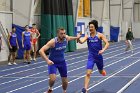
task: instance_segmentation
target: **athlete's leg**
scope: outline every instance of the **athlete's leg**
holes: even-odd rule
[[[104,64],[103,63],[103,58],[102,58],[98,60],[96,60],[96,64],[100,74],[103,74],[101,75],[106,76],[106,72],[103,68]]]
[[[35,62],[36,60],[36,53],[37,49],[35,48],[37,48],[37,44],[32,45],[34,46],[34,53],[33,56]]]
[[[49,77],[49,89],[52,90],[52,88],[55,82],[56,78],[56,74],[50,74]]]
[[[132,41],[130,40],[128,40],[129,45],[132,52],[133,54],[133,48]]]
[[[16,65],[17,65],[15,61],[16,57],[16,53],[17,47],[14,46],[13,49],[12,57],[13,59],[13,64]]]
[[[10,61],[12,53],[13,52],[9,51],[8,61],[8,65],[12,65]]]
[[[68,84],[68,80],[67,77],[62,77],[62,84],[63,92],[66,93],[67,88]]]
[[[16,59],[16,52],[13,52],[12,57],[13,55],[13,64],[16,65],[17,65],[15,61]]]
[[[26,55],[28,63],[29,65],[31,62],[30,55],[31,45],[29,44],[27,45],[26,46]]]
[[[91,69],[87,69],[85,79],[85,86],[84,84],[85,89],[88,89],[88,87],[90,80],[91,75],[93,70]]]
[[[23,58],[24,62],[27,62],[27,53],[26,52],[28,51],[24,50],[24,53]]]
[[[26,52],[28,64],[30,64],[30,50],[26,50]]]
[[[86,74],[84,82],[84,88],[82,89],[82,93],[87,93],[87,91],[89,84],[91,75],[93,70],[94,64],[94,60],[93,59],[91,60],[88,59],[87,66]]]
[[[68,84],[67,73],[67,65],[65,61],[64,62],[60,62],[62,63],[57,66],[57,67],[59,71],[62,81],[62,84],[63,92],[66,93],[67,88]]]
[[[55,64],[51,65],[48,66],[49,80],[49,86],[48,93],[52,93],[52,88],[55,82],[56,78],[56,73],[57,69]]]

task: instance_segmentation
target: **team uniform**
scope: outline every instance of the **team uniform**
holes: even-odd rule
[[[50,55],[49,53],[49,59],[55,63],[53,65],[49,65],[48,68],[49,75],[50,74],[56,74],[57,68],[59,72],[61,77],[67,77],[67,66],[65,65],[67,65],[65,61],[64,54],[67,44],[67,40],[65,38],[64,41],[60,43],[59,41],[58,43],[58,39],[59,38],[55,37],[55,47],[54,48],[50,48],[50,53],[49,51]]]
[[[101,49],[102,51],[102,39],[101,41],[98,37],[98,35],[97,33],[95,37],[93,37],[89,36],[87,40],[88,49],[89,53],[88,54],[87,69],[93,69],[95,62],[97,66],[97,67],[99,70],[103,70],[103,56],[100,54],[98,54]]]
[[[30,30],[32,34],[32,44],[37,44],[37,31],[39,30],[35,29],[32,29]]]
[[[12,48],[9,48],[10,52],[16,52],[17,50],[17,42],[16,44],[17,37],[16,33],[11,33],[10,38],[9,42],[10,40],[10,44]]]
[[[30,43],[31,37],[31,32],[26,32],[25,30],[24,35],[24,43],[23,41],[24,45],[24,49],[28,51],[29,50],[31,49],[31,41]]]

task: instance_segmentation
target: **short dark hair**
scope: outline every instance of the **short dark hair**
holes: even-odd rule
[[[131,31],[133,29],[130,27],[129,26],[128,31]]]
[[[35,23],[31,25],[33,26],[37,25],[35,24]]]
[[[30,26],[26,25],[25,28]]]
[[[66,30],[62,27],[61,27],[57,29],[57,33],[59,33],[60,30]]]
[[[94,25],[96,30],[98,29],[98,21],[97,20],[93,20],[89,22],[89,25],[92,24]]]
[[[15,29],[17,27],[12,26],[12,29]]]

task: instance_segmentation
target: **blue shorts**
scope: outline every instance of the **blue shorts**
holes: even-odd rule
[[[93,69],[95,63],[96,63],[98,70],[103,70],[103,65],[104,67],[103,61],[103,57],[98,58],[88,57],[87,65],[87,69]]]
[[[67,65],[65,61],[57,63],[55,63],[55,61],[53,65],[48,65],[48,73],[51,74],[56,74],[57,70],[57,68],[59,72],[61,77],[67,77]]]
[[[28,50],[27,51],[31,49],[31,44],[24,44],[24,50]]]

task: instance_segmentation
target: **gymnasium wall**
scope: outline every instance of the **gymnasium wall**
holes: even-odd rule
[[[13,23],[21,26],[25,26],[25,25],[29,24],[30,13],[31,5],[31,0],[13,0]]]
[[[132,28],[133,33],[135,38],[140,38],[140,22],[134,22]]]
[[[10,31],[11,31],[12,17],[12,13],[10,12],[0,12],[0,21],[4,29],[6,29],[6,28]],[[0,54],[0,61],[6,61],[7,59],[7,57],[9,53],[9,49],[6,45],[6,43],[2,37],[3,44],[2,49],[2,50]],[[2,31],[2,27],[0,30]]]

